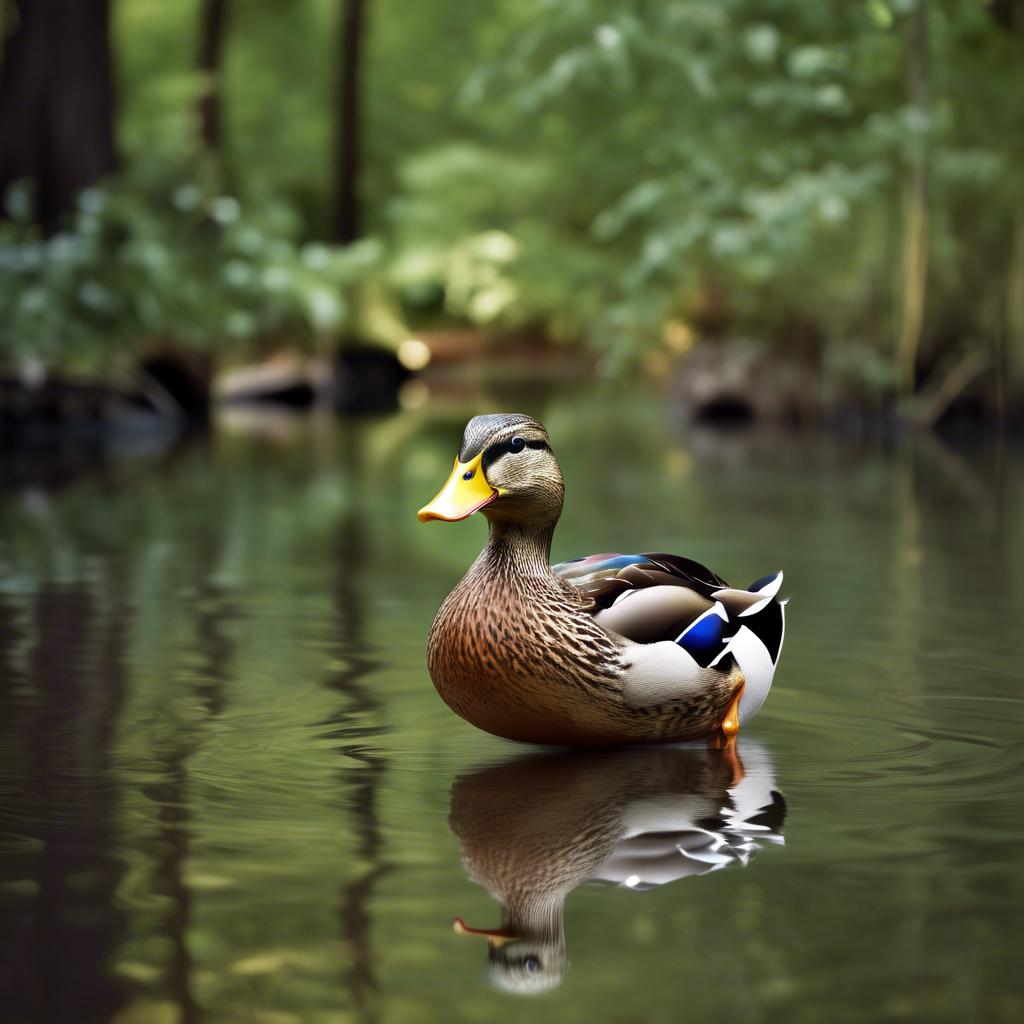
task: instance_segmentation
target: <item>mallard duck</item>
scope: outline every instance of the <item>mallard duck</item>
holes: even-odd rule
[[[564,483],[545,427],[531,416],[514,413],[475,416],[466,426],[450,477],[433,501],[418,511],[419,520],[457,522],[481,511],[490,523],[489,541],[463,579],[447,597],[434,619],[428,642],[428,670],[440,695],[456,713],[485,731],[518,741],[576,746],[673,741],[712,736],[731,737],[765,702],[785,634],[780,572],[761,578],[744,590],[731,588],[721,577],[693,560],[669,554],[602,554],[550,566],[551,539],[563,506]]]
[[[775,775],[768,752],[747,739],[734,745],[711,750],[707,745],[625,749],[609,752],[566,752],[521,758],[461,775],[452,786],[449,825],[458,839],[464,867],[472,880],[481,885],[501,904],[501,924],[494,928],[476,928],[455,917],[455,932],[487,940],[490,975],[501,987],[521,993],[540,992],[560,984],[568,965],[564,920],[565,899],[583,882],[603,882],[633,890],[643,890],[736,865],[744,866],[764,845],[781,845],[786,803],[776,789]]]

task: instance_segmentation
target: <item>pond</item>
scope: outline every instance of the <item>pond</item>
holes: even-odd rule
[[[489,405],[452,399],[375,420],[271,420],[259,430],[227,428],[166,456],[123,460],[57,491],[25,490],[0,497],[0,992],[11,1022],[524,1022],[997,1021],[1022,1021],[1024,708],[1021,629],[1024,593],[1024,455],[1011,447],[954,448],[925,437],[886,450],[786,434],[681,432],[663,403],[613,396],[537,395],[513,402],[548,425],[567,480],[567,504],[552,554],[559,560],[599,551],[672,550],[695,557],[740,585],[782,566],[791,602],[782,661],[766,708],[743,729],[734,755],[698,746],[576,754],[521,747],[475,731],[440,703],[424,667],[424,642],[435,609],[484,543],[484,522],[418,524],[414,513],[447,476],[464,420]]]

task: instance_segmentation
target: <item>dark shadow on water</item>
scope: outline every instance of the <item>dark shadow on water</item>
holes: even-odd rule
[[[122,580],[116,580],[108,596],[110,603],[102,612],[87,585],[42,586],[30,606],[29,634],[38,637],[20,693],[8,688],[4,698],[13,757],[27,767],[24,780],[14,791],[7,830],[16,833],[23,853],[4,859],[18,875],[12,880],[27,891],[4,897],[0,928],[3,953],[0,974],[5,1019],[30,1022],[107,1021],[126,1001],[125,985],[109,971],[110,958],[125,939],[127,921],[114,896],[124,869],[117,851],[117,793],[111,761],[111,744],[125,689],[125,649],[131,616]],[[19,636],[9,605],[4,610],[4,648],[11,649]]]
[[[501,923],[495,928],[469,928],[457,917],[455,930],[487,940],[490,977],[500,988],[517,993],[539,993],[559,986],[569,965],[563,913],[566,899],[582,882],[601,881],[634,890],[647,889],[735,865],[743,866],[766,844],[781,844],[786,805],[777,788],[769,752],[753,741],[740,740],[734,750],[715,750],[702,745],[546,754],[525,757],[461,774],[452,786],[449,825],[458,839],[466,872],[501,904]]]

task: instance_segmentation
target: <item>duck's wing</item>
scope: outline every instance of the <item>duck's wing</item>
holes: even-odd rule
[[[747,718],[759,707],[767,693],[780,654],[784,633],[784,603],[778,596],[782,581],[781,572],[758,579],[746,589],[731,588],[719,575],[692,559],[664,553],[617,554],[604,553],[555,565],[554,571],[592,600],[591,615],[604,628],[643,645],[669,640],[686,650],[699,666],[730,670],[733,656],[739,663],[748,685],[740,709]]]
[[[564,562],[554,566],[552,571],[576,586],[595,602],[595,610],[608,608],[623,592],[662,585],[687,587],[705,597],[728,585],[721,577],[696,561],[681,556],[659,553],[622,554],[617,553],[603,553]]]
[[[778,791],[774,769],[767,750],[742,738],[737,749],[739,773],[727,788],[717,789],[714,762],[709,756],[706,774],[671,793],[652,793],[633,798],[622,810],[623,837],[590,878],[634,889],[644,889],[735,865],[744,866],[765,846],[784,845],[783,830],[786,814],[786,802]],[[700,755],[682,748],[677,751],[677,758]]]
[[[773,790],[762,804],[747,811],[738,793],[732,793],[720,808],[704,817],[686,820],[686,805],[681,802],[674,817],[663,812],[663,818],[653,830],[628,833],[591,876],[592,880],[608,882],[633,889],[643,890],[691,876],[704,874],[734,865],[746,866],[754,855],[767,845],[785,845],[782,830],[786,812],[785,801],[781,794]]]
[[[676,640],[685,629],[715,606],[714,593],[729,587],[721,577],[696,561],[680,556],[660,553],[619,554],[604,553],[554,565],[556,574],[574,585],[593,602],[591,613],[606,628],[639,643],[651,643],[663,640]]]

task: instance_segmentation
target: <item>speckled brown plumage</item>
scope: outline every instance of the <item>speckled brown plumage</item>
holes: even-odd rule
[[[608,631],[591,618],[596,602],[577,586],[559,577],[549,566],[550,539],[562,509],[563,481],[543,426],[522,414],[495,415],[470,420],[460,452],[462,462],[481,453],[489,484],[501,489],[501,497],[483,510],[491,525],[488,543],[464,578],[450,594],[435,617],[428,644],[428,667],[439,693],[454,711],[478,727],[507,738],[531,742],[583,745],[671,741],[709,735],[718,729],[743,678],[736,666],[702,669],[699,684],[640,700],[623,685],[633,668],[640,645]],[[501,452],[513,437],[529,445],[519,454],[498,455],[488,467],[488,452]]]
[[[615,724],[611,709],[620,691],[615,678],[625,662],[623,646],[591,620],[582,594],[549,572],[525,571],[531,553],[542,542],[513,527],[493,527],[491,540],[471,569],[443,604],[432,627],[428,648],[428,667],[442,697],[459,714],[480,727],[510,738],[546,742],[562,742],[591,734],[610,737]]]

